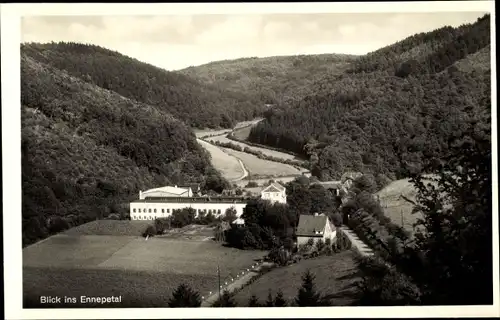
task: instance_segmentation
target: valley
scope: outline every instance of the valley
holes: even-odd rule
[[[25,305],[37,308],[39,295],[106,294],[124,293],[123,307],[166,307],[172,297],[191,306],[232,306],[243,306],[265,300],[271,290],[268,306],[298,305],[303,306],[342,305],[379,306],[489,304],[493,296],[483,287],[491,284],[492,218],[490,16],[486,15],[471,23],[416,34],[364,55],[322,54],[224,60],[170,72],[103,47],[72,42],[28,43],[21,44],[21,125],[23,276]],[[225,301],[216,294],[223,287],[236,289]],[[427,186],[427,173],[438,181]],[[326,301],[314,294],[312,282]],[[412,228],[420,220],[420,230]]]
[[[229,181],[243,188],[250,180],[261,184],[266,183],[270,180],[276,180],[284,182],[288,182],[303,174],[307,174],[308,170],[287,164],[258,158],[256,155],[245,152],[223,147],[217,145],[218,142],[227,143],[231,143],[238,146],[243,150],[246,148],[260,152],[264,155],[282,160],[296,160],[297,158],[290,154],[262,147],[258,147],[239,141],[231,140],[226,136],[236,133],[241,130],[248,130],[259,123],[263,119],[259,118],[253,120],[237,123],[231,131],[226,129],[200,130],[194,130],[198,143],[202,146],[210,153],[212,165]]]

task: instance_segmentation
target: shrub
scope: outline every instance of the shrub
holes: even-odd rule
[[[227,222],[229,223],[233,223],[232,222],[237,219],[237,213],[235,208],[233,207],[227,208],[224,214],[224,218],[223,216],[222,220]]]
[[[153,225],[149,225],[146,229],[143,234],[143,237],[149,237],[147,236],[151,237],[157,234],[157,232],[154,226]]]
[[[226,290],[225,289],[222,295],[212,306],[213,307],[235,307],[237,306],[235,300],[234,302],[234,297],[232,293],[231,293]]]
[[[283,292],[280,290],[279,289],[275,297],[274,302],[274,307],[284,307],[288,304],[287,303],[286,299],[284,299]]]
[[[256,295],[254,293],[249,300],[248,305],[248,307],[261,307],[261,304],[260,304],[258,299]]]
[[[171,223],[169,218],[158,218],[154,220],[156,221],[155,222],[154,226],[158,235],[163,234],[168,230],[169,226]]]
[[[175,210],[172,215],[172,220],[171,222],[173,227],[181,228],[187,225],[194,223],[196,214],[196,211],[192,208],[184,208],[180,210]]]
[[[316,243],[315,245],[318,252],[322,252],[325,247],[325,242],[321,239],[319,239]]]
[[[173,292],[172,297],[168,302],[168,306],[172,308],[193,307],[200,307],[201,301],[199,293],[190,288],[188,285],[182,284]]]
[[[248,188],[254,188],[259,186],[257,182],[253,181],[251,181],[247,183],[245,187]]]

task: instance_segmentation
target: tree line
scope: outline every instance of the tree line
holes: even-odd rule
[[[169,72],[165,70],[98,46],[71,42],[45,43],[31,43],[21,45],[21,52],[26,55],[38,61],[63,71],[84,81],[115,92],[132,100],[148,104],[166,112],[183,121],[190,127],[205,128],[232,128],[236,122],[252,119],[260,115],[265,107],[251,95],[241,92],[220,89],[216,86],[202,83],[192,78],[177,72]]]
[[[409,172],[402,168],[396,155],[403,148],[409,170],[418,171],[425,162],[431,159],[438,159],[447,153],[448,139],[460,134],[466,125],[466,121],[478,113],[490,112],[491,79],[490,68],[483,72],[481,67],[468,73],[452,67],[445,72],[439,72],[457,60],[489,44],[489,16],[485,16],[473,25],[462,28],[455,34],[448,28],[426,35],[416,36],[406,44],[400,43],[387,48],[402,56],[421,41],[430,41],[435,37],[443,44],[417,58],[419,65],[428,66],[416,73],[410,72],[402,78],[394,75],[395,69],[391,67],[375,68],[372,72],[358,71],[324,79],[316,83],[308,96],[294,104],[278,106],[264,113],[265,119],[252,128],[248,139],[252,142],[284,149],[300,154],[309,159],[312,174],[323,180],[338,179],[341,172],[348,170],[359,171],[385,175],[392,179],[408,177]]]
[[[124,219],[128,217],[128,203],[137,196],[138,191],[164,185],[193,182],[202,184],[202,189],[220,192],[230,185],[211,165],[209,154],[198,144],[190,128],[161,109],[126,98],[75,78],[51,66],[38,62],[23,53],[21,63],[21,113],[22,133],[21,137],[23,245],[27,245],[50,235],[93,220],[105,218],[111,214],[117,214]]]
[[[251,296],[248,302],[244,307],[281,307],[294,306],[303,307],[326,306],[331,305],[331,301],[315,289],[315,275],[308,269],[302,276],[302,285],[298,290],[296,298],[292,301],[288,301],[284,298],[283,293],[279,288],[274,296],[270,290],[265,301],[261,302],[255,295]],[[185,284],[181,284],[176,288],[168,302],[168,307],[175,308],[193,308],[200,307],[202,303],[202,298],[197,291]],[[210,306],[215,307],[243,307],[238,305],[234,298],[234,292],[229,292],[224,289],[219,298]]]

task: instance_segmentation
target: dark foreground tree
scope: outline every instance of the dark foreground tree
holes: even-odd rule
[[[415,176],[413,180],[418,190],[417,204],[415,211],[421,212],[424,217],[417,222],[421,230],[416,236],[416,251],[424,253],[423,266],[420,273],[414,276],[423,285],[425,304],[491,304],[493,300],[492,275],[492,208],[491,147],[490,124],[489,111],[485,121],[472,122],[462,135],[451,141],[450,152],[448,156],[429,165],[426,171],[434,174],[434,184],[426,184],[422,176]]]
[[[287,305],[287,301],[284,299],[283,292],[280,290],[279,289],[274,300],[274,306],[277,307],[285,307]]]
[[[273,298],[271,289],[269,289],[267,299],[265,303],[265,306],[268,307],[273,307],[274,305],[274,300]]]
[[[394,269],[389,272],[383,268],[384,263],[376,262],[361,264],[364,273],[362,305],[460,305],[491,304],[493,300],[492,273],[492,198],[490,120],[488,111],[481,121],[470,121],[462,132],[449,141],[448,154],[426,164],[422,171],[433,175],[416,174],[411,178],[418,191],[414,212],[421,212],[422,218],[418,220],[414,246],[405,248],[394,260],[399,270]]]
[[[256,295],[254,293],[250,298],[248,304],[249,307],[261,307],[261,305]]]
[[[217,301],[213,303],[212,307],[236,307],[236,303],[234,300],[234,295],[226,290],[225,289],[222,295]]]
[[[188,285],[182,284],[173,292],[172,297],[168,302],[168,306],[172,308],[200,307],[201,301],[199,293],[190,288]]]
[[[314,283],[315,276],[308,269],[302,277],[302,287],[299,289],[297,297],[295,300],[298,306],[304,307],[307,306],[322,306],[327,305],[326,301],[322,298],[320,294],[316,291]]]
[[[364,257],[358,259],[358,267],[362,274],[361,280],[356,283],[359,290],[360,296],[356,304],[364,306],[396,306],[419,305],[421,296],[419,288],[411,281],[409,277],[390,266],[382,259],[378,257]]]

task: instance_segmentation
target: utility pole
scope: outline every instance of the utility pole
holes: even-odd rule
[[[221,286],[220,271],[219,264],[217,267],[218,280],[219,286],[218,285],[219,295],[219,301],[221,298]]]
[[[401,227],[404,227],[404,218],[403,211],[401,208],[400,212],[401,218]]]

